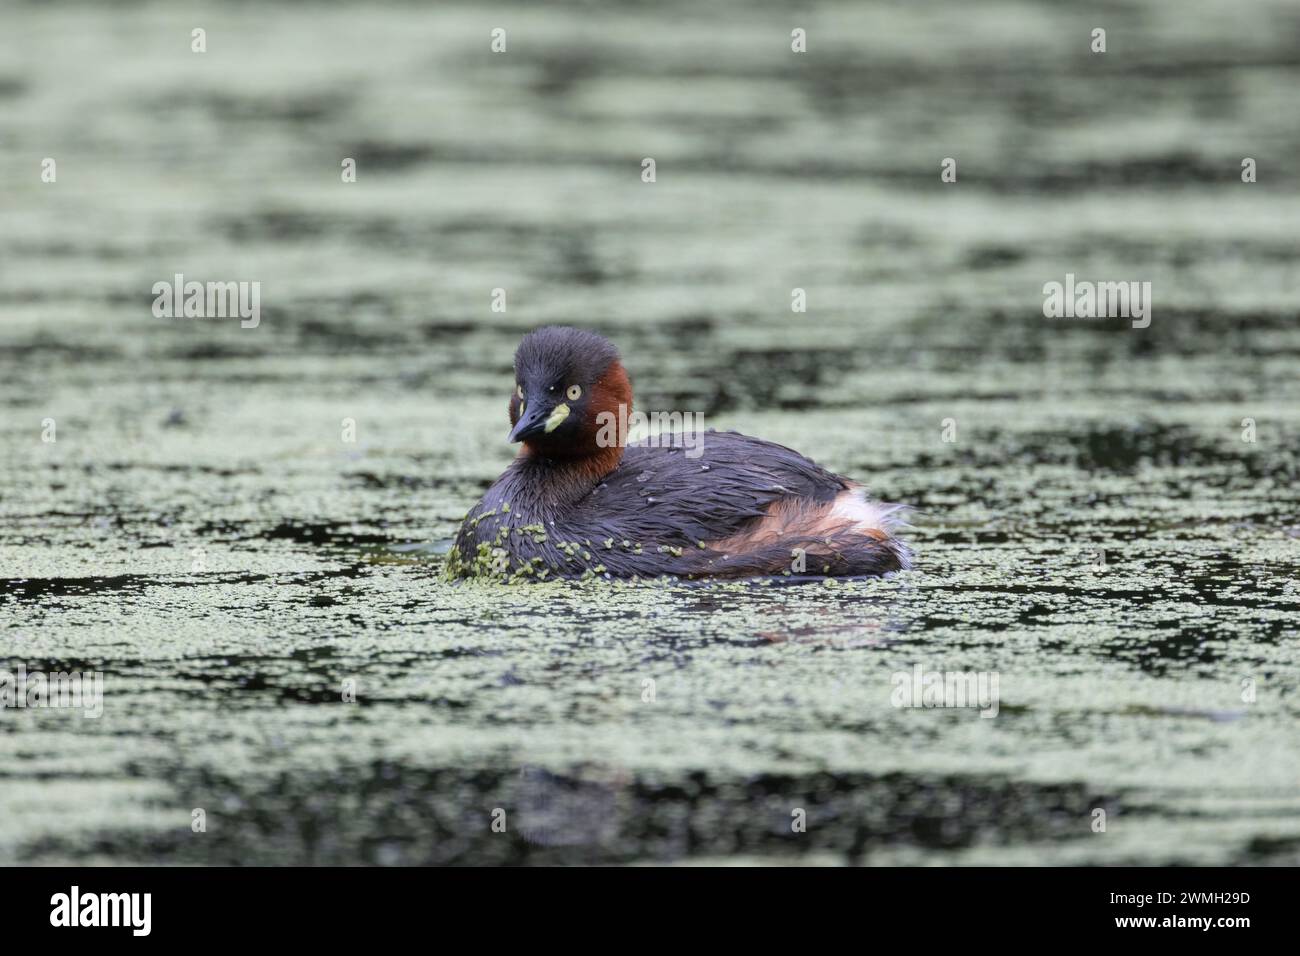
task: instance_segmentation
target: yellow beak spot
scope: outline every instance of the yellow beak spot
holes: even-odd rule
[[[564,422],[570,413],[570,407],[566,404],[559,404],[553,410],[545,422],[544,427],[544,432],[548,434],[555,430],[560,424]]]

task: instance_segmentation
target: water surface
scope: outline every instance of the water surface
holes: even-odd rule
[[[0,710],[0,861],[30,863],[503,863],[708,861],[846,863],[1300,863],[1300,524],[1295,483],[1300,447],[1300,180],[1293,91],[1300,85],[1300,11],[1285,3],[1106,4],[1107,54],[1087,52],[1094,18],[1056,3],[1013,3],[813,4],[795,21],[777,4],[320,5],[6,4],[0,12],[0,645],[9,667],[103,672],[103,717],[60,710]],[[716,586],[444,583],[436,550],[505,463],[511,351],[522,332],[549,321],[599,327],[621,345],[643,409],[702,412],[708,423],[787,443],[890,500],[914,505],[917,570],[886,581]],[[1152,325],[1043,318],[1042,285],[1066,277],[1153,282]],[[150,287],[180,271],[189,279],[261,281],[262,322],[155,319]],[[998,674],[999,712],[892,707],[892,677],[916,667]],[[809,54],[789,53],[792,27],[808,29]],[[939,183],[941,158],[958,158],[958,183]],[[488,52],[494,26],[508,28],[508,53]],[[1259,182],[1240,182],[1241,157],[1258,160]],[[208,53],[190,53],[192,27],[208,30]],[[40,182],[42,158],[57,159],[57,183]],[[341,183],[342,158],[357,159],[357,183]],[[793,288],[807,290],[808,312],[790,312]]]

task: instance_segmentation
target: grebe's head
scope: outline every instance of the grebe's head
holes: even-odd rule
[[[608,472],[618,463],[626,438],[624,428],[632,410],[632,388],[614,345],[597,333],[568,327],[550,325],[525,335],[515,354],[515,386],[510,400],[511,442],[523,441],[526,453],[559,460],[592,459],[590,467]]]

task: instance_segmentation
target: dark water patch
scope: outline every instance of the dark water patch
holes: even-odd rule
[[[676,410],[696,412],[708,418],[720,415],[738,407],[738,397],[720,382],[697,379],[691,383],[694,387],[685,385],[675,388],[663,388],[648,384],[644,387],[638,388],[636,394],[636,409],[648,409],[654,411],[672,411]]]
[[[142,663],[137,659],[130,659],[71,656],[51,657],[47,655],[21,656],[6,652],[5,656],[0,658],[9,662],[14,667],[21,663],[29,674],[57,675],[62,673],[87,674],[97,671],[103,672],[105,676],[122,674]]]
[[[0,579],[0,603],[42,601],[48,598],[71,597],[91,597],[102,594],[141,594],[150,589],[159,588],[166,590],[201,587],[213,584],[250,584],[279,578],[275,574],[221,573],[205,572],[186,577],[162,577],[151,575],[130,574],[102,576]],[[358,575],[362,572],[327,571],[314,573],[315,579],[346,574]]]
[[[230,125],[272,123],[299,125],[340,122],[350,108],[355,96],[352,89],[333,90],[317,90],[307,94],[283,94],[243,95],[222,90],[188,92],[177,91],[155,98],[145,105],[147,110],[156,114],[166,114],[184,111],[204,112],[217,122]]]
[[[251,531],[245,530],[240,540],[280,540],[319,546],[347,547],[364,544],[392,544],[394,539],[389,535],[354,531],[344,522],[311,523],[287,520],[269,528]]]
[[[1152,188],[1170,188],[1183,186],[1240,183],[1240,159],[1217,161],[1198,153],[1187,151],[1174,151],[1161,156],[1147,156],[1108,160],[1074,160],[1067,165],[1051,166],[1016,163],[1012,174],[996,171],[989,172],[980,180],[998,192],[1013,193],[1030,191],[1049,192],[1058,196],[1074,191],[1109,189]]]
[[[889,221],[872,221],[861,227],[856,238],[857,244],[867,249],[877,249],[886,251],[892,254],[901,250],[922,248],[928,245],[929,240],[921,232],[898,223]]]
[[[712,337],[717,333],[718,321],[715,317],[704,314],[690,314],[666,318],[645,330],[650,335],[669,339],[680,347],[684,346],[688,350],[698,347],[703,341]]]
[[[139,249],[102,241],[84,242],[69,240],[44,240],[46,241],[16,242],[3,247],[5,257],[28,258],[50,261],[62,259],[76,259],[110,261],[132,261],[139,255]]]
[[[358,169],[372,169],[378,171],[399,171],[430,164],[434,161],[436,154],[435,148],[428,144],[408,142],[367,140],[358,143],[348,155],[354,155],[357,160]]]
[[[1029,254],[1028,250],[1015,247],[996,245],[979,245],[972,249],[965,257],[965,267],[975,270],[994,269],[1016,264],[1024,260]]]
[[[1168,327],[1193,330],[1209,339],[1216,340],[1221,351],[1224,347],[1223,334],[1235,334],[1244,344],[1261,332],[1288,332],[1300,334],[1300,310],[1285,310],[1271,311],[1228,309],[1193,309],[1174,307],[1160,310],[1161,328]],[[1300,245],[1291,252],[1290,261],[1300,260]],[[1156,328],[1154,313],[1151,328]],[[1269,343],[1269,348],[1275,348],[1277,343]],[[1265,349],[1262,354],[1276,354]],[[1235,339],[1232,347],[1237,348]]]
[[[532,91],[542,99],[561,99],[571,93],[575,87],[585,80],[609,72],[613,65],[613,57],[603,55],[587,46],[558,51],[544,50],[534,53],[525,53],[526,60],[531,68],[536,71],[536,77],[531,84]]]
[[[874,103],[883,103],[891,93],[900,94],[904,91],[946,86],[940,81],[942,74],[935,71],[935,63],[894,56],[885,58],[876,58],[870,63],[853,62],[844,58],[837,58],[834,65],[797,61],[792,65],[791,80],[804,91],[809,107],[820,115],[840,121],[844,116],[862,112],[870,106],[864,102],[863,90],[871,90]]]
[[[1215,641],[1222,642],[1225,635],[1218,633],[1212,634],[1200,628],[1185,628],[1175,619],[1144,621],[1140,637],[1122,635],[1102,645],[1108,656],[1135,664],[1142,672],[1155,676],[1166,676],[1172,673],[1184,673],[1191,664],[1214,664],[1225,659],[1222,643],[1217,647],[1209,642]]]
[[[586,764],[556,772],[528,763],[517,768],[428,768],[377,762],[328,772],[295,771],[251,779],[208,768],[176,767],[166,775],[178,788],[176,830],[108,830],[81,837],[47,835],[22,846],[20,862],[51,855],[92,853],[123,862],[142,858],[164,864],[331,865],[364,863],[373,865],[486,864],[543,865],[708,859],[740,854],[790,861],[829,857],[851,864],[870,863],[874,851],[900,847],[942,850],[1090,839],[1091,812],[1101,806],[1111,815],[1126,810],[1122,799],[1073,784],[1035,784],[999,777],[838,774],[760,774],[744,778],[697,770],[666,779],[610,765]],[[196,836],[188,828],[188,807],[206,807],[210,829]],[[495,809],[505,810],[506,832],[492,832]],[[806,820],[806,832],[794,832],[793,821]]]
[[[265,356],[266,348],[253,345],[236,345],[228,342],[209,339],[201,342],[178,345],[168,349],[165,354],[165,358],[187,362],[217,362],[235,360],[245,361],[259,359]]]
[[[20,363],[51,361],[108,362],[122,359],[122,349],[103,344],[92,344],[56,338],[48,333],[42,332],[26,341],[7,342],[0,349],[0,353],[6,358]]]
[[[979,355],[996,355],[1025,364],[1037,364],[1050,353],[1068,352],[1099,370],[1136,359],[1212,357],[1218,359],[1270,358],[1300,353],[1300,335],[1289,343],[1277,336],[1267,340],[1260,333],[1288,333],[1300,328],[1300,320],[1283,313],[1243,314],[1230,308],[1202,314],[1173,307],[1162,308],[1157,297],[1146,328],[1134,328],[1134,319],[1121,316],[1094,318],[1048,318],[1037,307],[1015,312],[996,310],[962,317],[962,322],[980,330],[979,349],[972,346],[935,349],[933,357],[953,369],[953,362]],[[1223,395],[1248,393],[1247,384],[1225,373],[1221,382],[1189,380],[1187,389],[1169,394],[1203,395],[1211,384]],[[1025,284],[1036,294],[1042,289],[1037,278]],[[1048,281],[1062,281],[1065,272],[1045,277]],[[1140,270],[1122,277],[1124,281],[1137,280]],[[1144,382],[1135,379],[1132,390],[1141,390]],[[967,311],[967,307],[959,306],[947,314]]]
[[[1086,431],[1062,436],[1074,452],[1073,464],[1084,469],[1132,473],[1141,465],[1172,465],[1177,466],[1223,462],[1226,457],[1217,449],[1206,445],[1188,429],[1149,422],[1140,422],[1127,427],[1100,425],[1091,427]],[[1043,440],[1045,436],[1026,435],[1022,438],[1028,445]],[[1050,448],[1055,442],[1044,440],[1041,447]],[[1051,461],[1050,456],[1044,456],[1038,461]]]
[[[133,574],[75,577],[40,577],[0,579],[0,603],[42,601],[47,598],[70,597],[89,597],[101,594],[139,594],[155,588],[166,591],[204,587],[214,585],[275,583],[279,585],[312,586],[328,580],[363,578],[372,572],[363,562],[342,567],[303,571],[222,573],[212,571],[172,576]],[[353,543],[353,538],[362,543],[389,540],[380,536],[340,535],[329,542],[342,548]],[[357,627],[369,626],[366,621],[356,620],[351,623]]]
[[[147,588],[164,584],[161,580],[153,576],[132,574],[101,576],[37,578],[12,578],[0,581],[0,602],[18,602],[41,601],[47,598],[70,597],[87,597],[104,593],[143,593]]]
[[[1187,153],[1176,153],[1161,157],[1137,157],[1129,159],[1077,161],[1055,167],[1046,162],[1030,167],[1017,157],[981,168],[978,178],[968,172],[964,188],[1002,196],[1035,195],[1058,197],[1102,190],[1180,190],[1189,186],[1229,186],[1240,183],[1240,157],[1220,160]],[[831,182],[858,180],[928,193],[935,176],[928,170],[918,169],[915,164],[899,165],[844,157],[790,160],[762,158],[751,153],[717,150],[678,159],[673,168],[679,172]],[[586,157],[573,157],[573,162],[585,165],[622,169],[633,160],[608,161]],[[462,162],[486,162],[491,158],[465,156]]]
[[[1161,237],[1159,242],[1138,240],[1126,235],[1091,231],[1063,237],[1041,251],[1050,254],[1053,259],[1089,263],[1096,259],[1100,250],[1105,250],[1107,257],[1134,267],[1157,263],[1178,268],[1188,268],[1207,261],[1221,265],[1226,263],[1257,264],[1263,262],[1286,264],[1300,259],[1300,240],[1280,240],[1244,237],[1227,240],[1214,235]],[[1243,312],[1239,309],[1191,309],[1176,306],[1176,314],[1192,314],[1213,322],[1219,315],[1261,317],[1265,327],[1273,327],[1272,322],[1289,318],[1292,322],[1281,324],[1281,328],[1295,330],[1296,309],[1285,309],[1277,313]],[[1078,279],[1120,278],[1116,276],[1104,277],[1086,274],[1088,266],[1081,265],[1075,271]]]
[[[128,523],[126,517],[118,513],[51,510],[35,513],[12,514],[8,516],[10,521],[34,521],[47,522],[53,519],[71,519],[80,524],[93,524],[96,528],[123,527]],[[59,463],[51,463],[46,466],[52,470],[57,471],[64,466]],[[86,465],[74,466],[78,470],[87,469]]]
[[[1037,582],[1022,583],[1024,577],[1016,571],[1015,580],[994,585],[976,584],[948,584],[953,593],[992,594],[1022,598],[1031,601],[1021,612],[1024,623],[1030,624],[1049,616],[1067,613],[1077,620],[1079,608],[1086,602],[1091,603],[1090,612],[1102,621],[1100,604],[1133,604],[1132,613],[1150,614],[1146,609],[1163,607],[1173,598],[1195,599],[1196,603],[1228,609],[1263,610],[1277,608],[1274,601],[1262,598],[1258,600],[1224,593],[1225,582],[1205,579],[1191,581],[1187,588],[1161,590],[1147,587],[1149,568],[1141,567],[1141,575],[1126,576],[1122,564],[1108,564],[1106,572],[1084,580],[1078,585],[1062,585]],[[1272,622],[1258,621],[1251,624],[1262,632],[1272,628]],[[984,622],[967,622],[967,627],[982,628]],[[1168,624],[1154,613],[1150,620],[1155,623]],[[954,624],[956,620],[939,620],[944,625]]]
[[[471,322],[442,321],[421,323],[418,327],[419,333],[424,340],[434,342],[454,342],[479,330],[479,326]]]
[[[590,239],[585,239],[573,233],[563,233],[549,249],[556,262],[549,277],[554,281],[567,282],[582,286],[596,286],[617,278],[629,277],[601,262]]]
[[[1198,718],[1220,723],[1229,723],[1241,720],[1249,713],[1243,708],[1221,709],[1183,707],[1154,707],[1142,705],[1132,705],[1125,708],[1123,713],[1128,716],[1183,718]]]
[[[1300,58],[1283,43],[1281,50],[1262,49],[1257,50],[1241,47],[1226,48],[1212,53],[1204,47],[1188,55],[1151,58],[1141,56],[1117,58],[1113,67],[1120,75],[1117,79],[1127,82],[1127,77],[1138,76],[1152,79],[1167,87],[1171,81],[1182,81],[1200,86],[1209,84],[1226,85],[1230,82],[1222,73],[1252,70],[1293,70],[1300,73]],[[1300,35],[1295,25],[1294,11],[1286,11],[1292,18],[1289,31],[1292,39]]]
[[[1047,319],[1033,313],[1021,317],[1017,324],[1026,335],[1057,338],[1082,345],[1085,357],[1100,370],[1129,359],[1154,359],[1211,357],[1232,360],[1237,367],[1244,359],[1273,359],[1300,355],[1300,336],[1265,336],[1260,333],[1291,333],[1300,327],[1300,320],[1284,314],[1242,314],[1229,309],[1205,313],[1174,308],[1164,310],[1157,305],[1152,309],[1148,328],[1133,328],[1131,319],[1120,317],[1093,319]],[[1196,390],[1170,391],[1166,394],[1220,398],[1224,401],[1253,394],[1252,383],[1240,378],[1230,366],[1223,371],[1220,382],[1195,381]]]
[[[412,342],[414,329],[391,324],[382,329],[371,325],[362,325],[346,320],[304,319],[295,326],[295,338],[306,349],[314,353],[323,354],[379,352],[399,349]]]
[[[370,490],[421,490],[446,489],[457,493],[471,491],[484,490],[487,485],[482,482],[468,482],[463,479],[424,474],[398,474],[382,475],[370,471],[345,473],[342,477],[355,487]]]
[[[225,238],[233,242],[265,241],[272,242],[299,241],[319,238],[327,234],[342,231],[337,217],[295,209],[274,208],[241,215],[220,217],[213,222],[214,229]]]
[[[1054,168],[1046,165],[1028,169],[1022,160],[1010,160],[982,169],[978,178],[967,171],[967,189],[1002,195],[1030,194],[1059,196],[1103,190],[1147,190],[1191,186],[1224,185],[1239,181],[1240,166],[1179,153],[1169,156],[1107,161],[1097,160]],[[913,165],[893,165],[878,161],[825,157],[817,159],[768,159],[750,152],[716,150],[678,158],[673,166],[677,173],[701,176],[753,177],[825,182],[860,181],[930,193],[934,175]],[[572,156],[572,163],[622,170],[633,160],[609,160]],[[466,164],[503,163],[500,157],[464,155],[457,160]],[[541,160],[541,156],[515,157],[522,164]]]
[[[501,244],[507,242],[527,245],[524,240],[554,237],[562,232],[501,220],[487,220],[469,223],[426,218],[416,215],[401,217],[378,214],[327,214],[295,209],[273,210],[216,217],[211,224],[214,229],[236,242],[255,241],[270,243],[312,242],[325,239],[344,241],[361,249],[400,251],[404,258],[416,255],[428,259],[436,248],[439,258],[455,255],[471,256],[500,250]],[[532,247],[527,250],[528,255],[541,258],[553,253],[552,249]],[[321,300],[327,305],[337,302],[332,298]],[[477,246],[465,240],[481,239]]]
[[[1278,865],[1284,865],[1293,867],[1300,866],[1300,837],[1269,837],[1257,836],[1250,838],[1245,847],[1245,855],[1256,862],[1268,862]]]
[[[99,463],[88,463],[78,466],[70,466],[90,475],[101,469],[108,471],[121,472],[143,471],[170,474],[192,474],[226,478],[249,475],[258,475],[262,473],[259,468],[180,464],[173,463],[159,464],[144,462],[117,462],[110,461]],[[52,463],[51,468],[58,470],[61,466]]]
[[[559,234],[571,235],[580,242],[591,236],[591,229],[564,222],[532,223],[497,217],[469,218],[452,214],[444,219],[428,223],[428,227],[438,236],[453,238],[464,238],[481,236],[494,240],[508,240],[529,247],[528,252],[546,253],[546,248],[535,248],[534,244],[547,244]]]
[[[1147,467],[1178,468],[1196,472],[1187,485],[1160,486],[1160,493],[1170,498],[1189,497],[1208,488],[1237,485],[1241,481],[1267,478],[1288,479],[1296,474],[1297,463],[1290,453],[1276,448],[1262,449],[1258,443],[1241,442],[1240,419],[1224,421],[1221,438],[1181,424],[1171,424],[1148,420],[1122,423],[1092,422],[1082,426],[1064,424],[1055,430],[1021,429],[1012,434],[995,431],[968,430],[959,442],[954,442],[942,452],[919,452],[913,462],[914,466],[938,471],[958,465],[999,469],[1013,463],[1029,466],[1069,465],[1082,471],[1132,475]],[[968,495],[980,487],[978,477],[973,485],[964,476],[961,485],[930,484],[925,494],[959,493]],[[1094,505],[1098,499],[1081,502]],[[1098,493],[1084,489],[1086,495]]]
[[[639,323],[623,327],[619,327],[600,322],[593,323],[593,327],[610,337],[619,344],[623,362],[637,375],[638,401],[640,405],[641,389],[650,389],[669,377],[657,367],[657,360],[664,355],[707,355],[715,353],[716,334],[719,324],[725,324],[727,320],[714,315],[701,312],[691,312],[684,314],[667,316],[652,323]]]
[[[704,383],[712,383],[709,415],[741,407],[758,409],[777,408],[795,409],[817,407],[819,400],[818,390],[828,379],[843,375],[856,367],[857,358],[852,352],[841,349],[740,349],[718,357],[723,361],[718,366],[700,371],[699,376]],[[699,406],[684,404],[670,407],[695,408]],[[792,387],[803,394],[790,394]]]

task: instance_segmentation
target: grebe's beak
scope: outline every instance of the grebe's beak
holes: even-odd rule
[[[525,407],[525,414],[519,418],[509,435],[508,442],[514,443],[543,434],[547,431],[548,417],[550,410],[540,403],[529,402]]]

